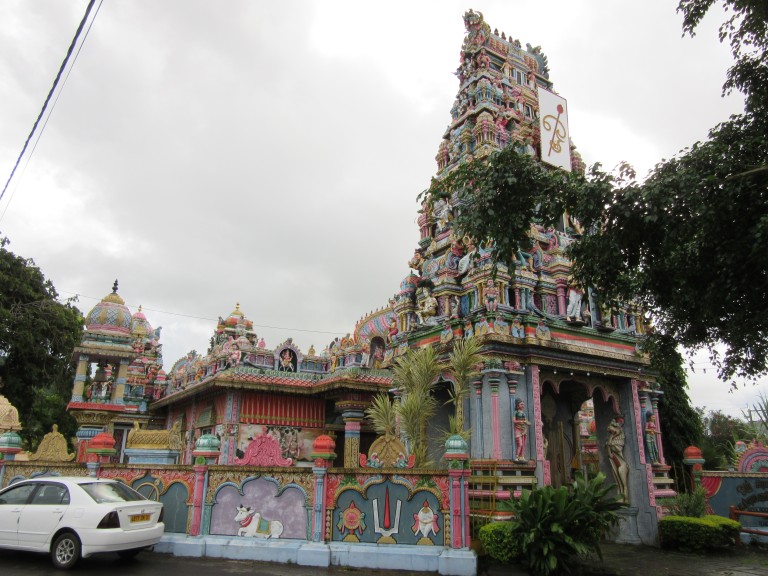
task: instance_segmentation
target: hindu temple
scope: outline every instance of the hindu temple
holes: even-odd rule
[[[642,312],[631,303],[613,309],[603,306],[594,290],[573,285],[566,248],[584,232],[567,214],[552,228],[531,223],[530,244],[518,253],[515,266],[493,268],[488,248],[456,233],[453,220],[461,204],[455,196],[423,208],[418,215],[419,238],[412,253],[403,254],[403,278],[392,278],[392,297],[320,350],[302,350],[290,339],[267,345],[239,304],[222,303],[223,314],[211,328],[210,340],[163,370],[161,336],[141,310],[130,311],[118,293],[118,283],[87,316],[84,338],[72,354],[77,370],[69,409],[80,424],[78,461],[87,461],[92,440],[106,430],[116,443],[105,465],[209,465],[212,473],[198,518],[194,509],[178,521],[178,531],[238,536],[253,535],[234,521],[236,498],[276,499],[261,512],[282,524],[265,528],[271,537],[343,542],[463,545],[458,524],[449,526],[446,482],[436,479],[432,490],[422,494],[408,475],[422,470],[408,452],[407,437],[386,453],[371,448],[379,439],[364,414],[377,394],[398,395],[392,369],[408,350],[431,346],[444,358],[459,340],[479,338],[483,363],[463,404],[466,443],[453,446],[454,454],[466,453],[466,496],[471,514],[501,514],[498,503],[534,486],[567,484],[577,475],[604,472],[627,505],[616,540],[650,544],[657,542],[657,497],[673,495],[664,453],[657,405],[662,396],[639,344],[646,329]],[[459,54],[458,89],[445,132],[437,136],[436,177],[511,145],[544,161],[543,94],[555,93],[543,50],[492,29],[478,11],[463,15],[467,31]],[[450,415],[450,376],[440,376],[432,392],[440,401],[441,411],[430,423],[430,453],[437,469],[451,469],[451,459],[441,459]],[[320,512],[308,501],[318,486],[295,478],[316,468],[323,459],[323,490],[331,491]],[[564,145],[566,164],[551,169],[585,170],[569,134]],[[412,530],[393,530],[401,516],[421,518]],[[339,478],[356,474],[363,479],[349,491]],[[142,476],[113,471],[112,475],[138,482]],[[242,468],[241,484],[222,488]],[[194,481],[189,477],[184,497],[191,501]]]

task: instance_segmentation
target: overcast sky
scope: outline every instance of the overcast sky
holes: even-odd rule
[[[464,33],[462,15],[469,7],[483,12],[489,26],[544,50],[555,90],[568,100],[571,135],[587,163],[601,162],[607,169],[626,159],[644,175],[656,162],[705,137],[709,128],[741,109],[740,97],[720,97],[730,54],[716,39],[721,16],[708,16],[695,38],[683,38],[675,1],[558,0],[394,1],[260,1],[104,0],[34,153],[28,152],[0,206],[0,235],[9,237],[11,251],[35,261],[64,298],[77,294],[84,314],[120,280],[119,292],[133,312],[141,305],[152,325],[161,326],[166,370],[191,348],[204,353],[217,320],[239,305],[271,348],[291,336],[305,352],[312,343],[319,351],[336,336],[351,332],[360,316],[384,304],[398,289],[417,241],[416,198],[436,172],[435,155],[459,84],[455,74]],[[87,0],[1,0],[0,5],[0,178],[4,184],[38,113],[87,5]],[[690,381],[694,403],[738,415],[765,386],[749,387],[730,395],[702,356]]]

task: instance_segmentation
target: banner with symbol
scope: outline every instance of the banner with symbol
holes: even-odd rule
[[[538,93],[540,117],[541,145],[541,157],[542,161],[552,166],[558,167],[570,172],[571,168],[570,147],[567,112],[567,103],[565,99],[554,93],[538,87]]]

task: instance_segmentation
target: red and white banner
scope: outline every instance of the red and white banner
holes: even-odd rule
[[[561,168],[569,172],[571,171],[570,138],[568,124],[567,103],[565,99],[554,93],[539,87],[538,92],[540,119],[541,145],[541,157],[542,161],[552,166]]]

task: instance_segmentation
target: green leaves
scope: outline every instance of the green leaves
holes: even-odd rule
[[[7,250],[7,239],[0,240],[0,353],[6,357],[0,365],[1,392],[18,410],[23,429],[20,433],[28,448],[34,448],[55,422],[67,438],[76,432],[76,422],[65,411],[71,392],[74,373],[69,362],[72,351],[79,342],[82,334],[82,318],[79,310],[70,303],[61,303],[53,286],[31,260],[20,257]]]
[[[600,474],[589,481],[576,481],[571,488],[565,486],[555,489],[551,485],[523,492],[519,499],[511,501],[509,505],[515,516],[510,528],[511,538],[520,544],[519,557],[534,575],[546,576],[557,573],[570,573],[577,567],[580,559],[585,559],[591,554],[601,555],[600,543],[607,532],[619,520],[615,512],[624,505],[609,493],[611,486],[605,484],[605,476]]]

